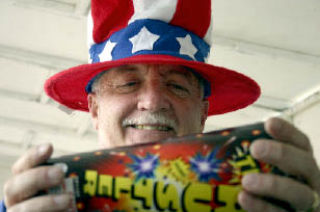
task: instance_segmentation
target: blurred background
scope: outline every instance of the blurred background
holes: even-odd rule
[[[2,185],[11,174],[10,167],[16,158],[32,146],[46,142],[52,142],[55,149],[55,156],[82,151],[89,151],[97,148],[96,136],[91,124],[90,118],[87,113],[75,112],[60,106],[47,97],[43,90],[43,84],[46,78],[59,71],[80,64],[87,63],[86,18],[89,10],[90,0],[1,0],[0,5],[0,24],[1,28],[0,45],[0,189],[0,198],[2,198]],[[207,131],[262,121],[272,116],[281,116],[303,130],[311,139],[318,164],[320,164],[320,12],[320,0],[270,0],[266,1],[246,0],[214,0],[213,16],[214,20],[213,48],[210,58],[210,63],[239,71],[255,79],[262,87],[262,96],[255,104],[245,109],[224,115],[211,117],[207,121],[205,130]]]

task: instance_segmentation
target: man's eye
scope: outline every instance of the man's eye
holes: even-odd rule
[[[176,89],[185,90],[183,87],[177,84],[169,84],[170,86]]]
[[[130,87],[134,86],[138,84],[138,82],[134,81],[126,83],[120,86],[124,87]]]
[[[127,93],[135,91],[138,87],[139,83],[138,81],[131,81],[123,83],[116,85],[118,86],[115,86],[116,91],[120,93]]]
[[[179,95],[181,95],[185,96],[190,94],[190,91],[186,88],[185,87],[175,83],[169,83],[166,85],[171,88],[173,92]]]

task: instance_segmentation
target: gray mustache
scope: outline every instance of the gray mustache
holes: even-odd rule
[[[168,126],[172,128],[176,131],[177,131],[177,123],[174,119],[170,118],[162,113],[145,113],[140,115],[136,117],[129,117],[124,119],[122,123],[122,126],[125,127],[131,125],[135,125],[154,124],[163,125]]]

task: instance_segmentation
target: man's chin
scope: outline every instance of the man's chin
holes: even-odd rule
[[[172,137],[173,137],[177,134],[175,132],[171,130],[169,131],[149,130],[144,130],[132,128],[130,127],[131,128],[126,128],[125,141],[126,145],[133,145],[138,144],[151,142],[163,140]]]

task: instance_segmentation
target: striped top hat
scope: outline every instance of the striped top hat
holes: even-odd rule
[[[243,108],[253,103],[260,96],[260,89],[256,82],[244,75],[228,69],[211,65],[206,63],[210,49],[212,24],[211,11],[211,0],[91,0],[91,15],[89,19],[89,27],[92,32],[92,36],[89,40],[90,44],[90,64],[81,65],[58,73],[47,80],[45,86],[46,93],[55,100],[68,107],[77,110],[88,111],[87,95],[91,90],[92,79],[101,72],[117,66],[129,64],[163,64],[180,65],[191,68],[207,82],[206,94],[209,102],[209,115],[220,114]]]

